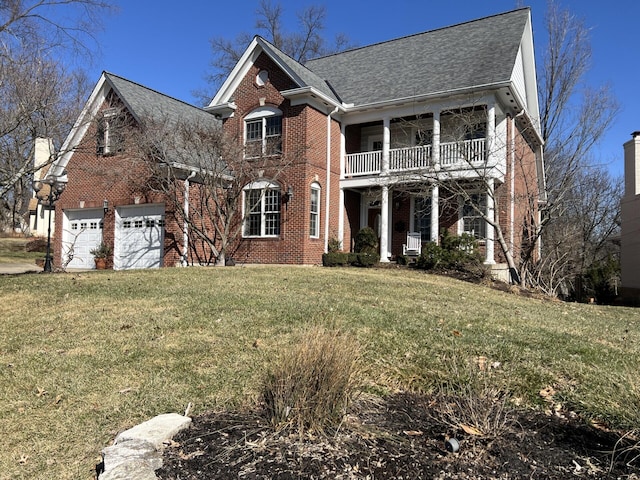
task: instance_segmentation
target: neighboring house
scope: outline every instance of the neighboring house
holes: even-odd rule
[[[77,148],[62,157],[53,174],[67,170],[69,184],[58,204],[58,226],[63,232],[60,252],[74,245],[75,257],[69,267],[91,267],[80,246],[90,246],[101,238],[114,245],[114,268],[178,265],[184,252],[183,231],[177,222],[171,221],[162,198],[146,198],[127,189],[126,182],[105,183],[104,176],[97,173],[106,162],[126,166],[127,151],[106,151],[104,122],[102,130],[90,121],[117,102],[134,116],[156,110],[172,115],[208,115],[213,128],[220,119],[225,131],[243,143],[247,163],[258,155],[297,157],[276,177],[266,170],[263,178],[246,185],[243,198],[244,228],[233,255],[237,260],[258,263],[318,264],[331,239],[341,240],[344,250],[351,250],[356,232],[368,225],[378,233],[382,263],[401,255],[409,237],[419,235],[422,242],[437,241],[443,230],[474,235],[479,240],[486,263],[501,268],[504,261],[493,230],[477,211],[477,207],[501,225],[507,247],[516,260],[538,214],[538,202],[544,200],[544,178],[530,9],[518,10],[316,59],[301,65],[260,37],[255,37],[208,107],[200,110],[108,73],[103,75],[64,146],[90,145],[94,148]],[[124,217],[139,222],[141,239],[153,238],[151,244],[129,239],[121,226]],[[157,231],[150,236],[143,234],[147,219]],[[151,252],[147,261],[130,260]]]
[[[51,225],[51,234],[53,235],[55,231],[55,211],[39,200],[36,196],[35,190],[33,196],[30,200],[28,208],[29,222],[29,232],[33,235],[39,237],[47,237],[49,225]],[[34,148],[34,181],[41,181],[47,176],[50,167],[51,157],[54,153],[54,149],[52,140],[47,138],[36,138]],[[49,193],[49,185],[44,185],[40,193],[43,197]]]
[[[625,300],[634,303],[640,303],[640,130],[632,133],[632,139],[624,144],[625,190],[621,203],[621,271],[622,295]]]

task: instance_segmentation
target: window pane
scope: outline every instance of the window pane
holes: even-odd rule
[[[319,237],[319,210],[320,194],[320,190],[316,188],[311,188],[310,211],[310,237]]]
[[[266,117],[266,137],[273,136],[280,136],[282,132],[282,118],[283,117],[279,116]]]
[[[274,117],[270,117],[266,118],[266,149],[264,153],[268,155],[278,154],[282,152],[282,140],[281,136],[282,132],[282,117],[278,116]]]
[[[261,140],[262,136],[262,123],[261,119],[256,121],[252,121],[246,122],[246,141],[248,142],[252,141]]]
[[[250,190],[245,192],[245,199],[246,217],[244,234],[247,236],[259,236],[261,233],[261,190]]]

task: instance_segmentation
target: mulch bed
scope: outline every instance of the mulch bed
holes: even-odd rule
[[[401,393],[382,400],[361,400],[354,407],[342,427],[331,435],[312,437],[273,431],[257,412],[215,412],[195,417],[191,428],[179,434],[165,451],[163,467],[155,473],[163,480],[254,479],[464,479],[552,479],[583,478],[640,480],[640,439],[588,425],[577,418],[567,418],[530,411],[513,411],[507,432],[496,438],[468,435],[461,429],[451,429],[437,421],[436,403],[430,398],[414,394]],[[445,440],[451,436],[457,438],[460,445],[459,451],[451,454],[445,447]]]

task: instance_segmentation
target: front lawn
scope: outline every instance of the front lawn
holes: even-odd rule
[[[532,299],[413,270],[279,267],[176,268],[148,271],[41,274],[0,277],[0,429],[3,447],[0,451],[0,479],[91,479],[102,448],[120,431],[163,412],[182,412],[191,401],[195,413],[250,404],[256,401],[258,383],[270,362],[308,326],[324,325],[340,328],[360,344],[366,365],[360,388],[375,395],[400,390],[431,391],[452,372],[451,363],[484,361],[497,366],[491,380],[510,393],[514,403],[541,409],[558,407],[576,412],[586,419],[625,430],[640,427],[640,310]]]

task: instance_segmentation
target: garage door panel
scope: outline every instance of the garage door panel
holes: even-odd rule
[[[162,264],[164,237],[164,206],[146,206],[123,207],[119,209],[116,228],[116,245],[114,263],[114,268],[119,269],[159,268]]]
[[[93,269],[95,266],[93,255],[89,252],[102,242],[103,234],[103,210],[80,210],[65,212],[65,219],[63,223],[62,248],[62,261],[67,262],[67,268]]]

